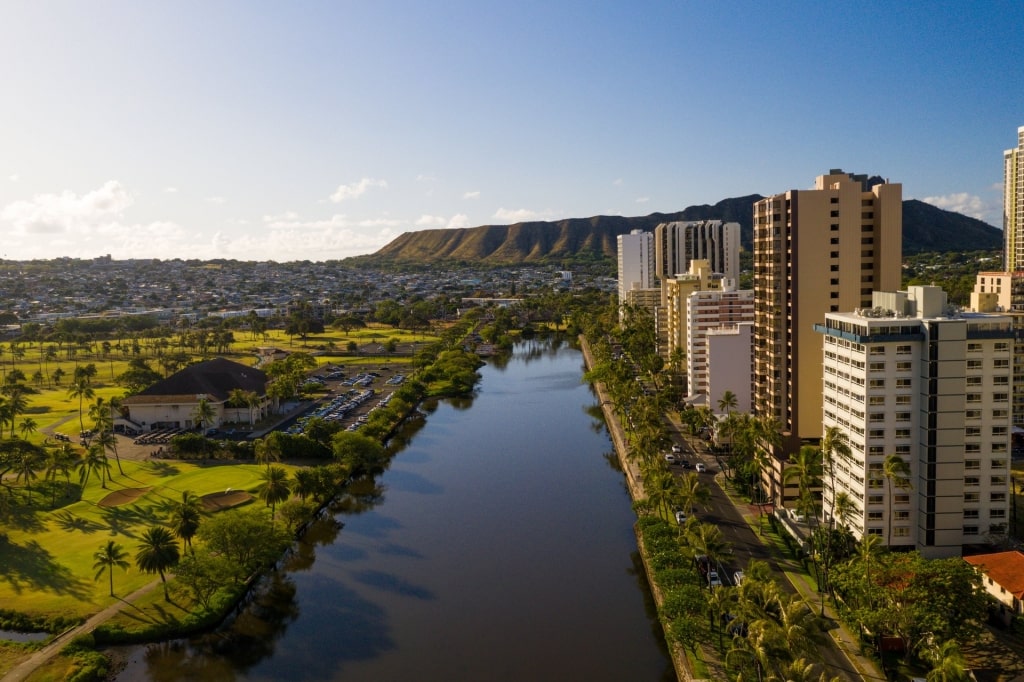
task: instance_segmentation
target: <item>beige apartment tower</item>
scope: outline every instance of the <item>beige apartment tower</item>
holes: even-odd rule
[[[873,290],[897,291],[901,285],[902,219],[902,185],[886,182],[871,184],[867,178],[834,170],[816,178],[814,189],[787,191],[754,203],[753,228],[754,308],[754,407],[756,415],[776,418],[782,430],[784,445],[777,454],[769,492],[777,503],[782,503],[781,469],[788,453],[796,451],[801,443],[818,441],[822,434],[822,337],[813,329],[831,312],[871,308]]]

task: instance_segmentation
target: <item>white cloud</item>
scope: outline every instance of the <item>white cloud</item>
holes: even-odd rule
[[[980,197],[965,192],[939,196],[923,197],[921,201],[945,210],[952,211],[978,219],[985,220],[987,215],[993,212],[993,207],[987,205]]]
[[[615,186],[622,186],[623,182],[623,178],[617,178],[611,183]]]
[[[164,188],[163,192],[166,193],[173,194],[178,192],[178,187],[169,186]]]
[[[419,217],[415,222],[415,225],[421,227],[439,227],[443,226],[447,223],[447,219],[442,216],[436,216],[424,214]]]
[[[340,185],[334,193],[329,196],[333,202],[338,203],[361,196],[370,188],[387,188],[387,181],[364,177],[357,182],[347,185]]]
[[[469,217],[465,214],[457,214],[450,219],[445,227],[448,229],[464,228],[469,227]]]
[[[299,219],[299,215],[293,211],[289,211],[279,214],[263,215],[263,221],[266,223],[273,223],[287,221],[296,221]]]
[[[226,198],[219,196],[212,196],[206,198],[206,202],[217,205],[222,205],[226,203]]]
[[[535,211],[528,209],[511,209],[499,208],[493,216],[494,219],[504,222],[513,223],[533,221],[550,220],[558,216],[558,213],[550,209],[546,209],[542,211]]]
[[[9,180],[12,182],[18,182],[20,179],[20,174],[16,173],[9,175]]]
[[[132,205],[134,199],[118,181],[108,181],[102,187],[82,195],[67,191],[57,194],[38,194],[27,200],[16,201],[4,207],[0,213],[0,219],[11,223],[16,234],[26,235],[35,234],[92,233],[103,224],[113,222],[120,213]]]
[[[639,197],[635,199],[635,203],[642,204],[648,203],[650,200],[650,198],[645,196],[646,197]]]
[[[463,196],[464,199],[476,199],[480,197],[481,191],[466,191]]]
[[[438,180],[435,176],[427,174],[419,174],[416,178],[416,182],[435,182]]]

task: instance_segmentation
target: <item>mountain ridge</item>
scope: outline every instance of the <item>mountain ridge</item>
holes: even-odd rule
[[[599,261],[616,258],[617,236],[635,229],[651,231],[661,222],[717,219],[741,224],[741,244],[746,251],[752,249],[752,205],[763,196],[754,194],[724,199],[715,204],[694,205],[674,213],[654,213],[644,216],[630,217],[602,215],[553,221],[532,221],[503,225],[485,225],[468,228],[430,229],[403,233],[369,257],[376,261],[435,263],[449,261],[495,265],[560,261]],[[1002,248],[1002,230],[976,219],[913,199],[903,200],[903,255],[929,251],[939,252],[992,250]]]

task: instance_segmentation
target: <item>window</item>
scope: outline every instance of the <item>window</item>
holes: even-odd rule
[[[1006,459],[993,459],[990,463],[991,469],[1001,469],[1005,468],[1006,464]]]
[[[885,413],[878,412],[880,413],[871,413],[869,416],[869,422],[885,422]]]
[[[870,354],[878,354],[885,355],[885,346],[871,346],[869,350]]]
[[[964,461],[964,466],[965,470],[980,470],[980,460],[976,459],[968,459]]]
[[[990,495],[990,502],[1006,502],[1006,492],[992,492]]]
[[[898,345],[897,348],[897,355],[910,355],[912,352],[912,347],[909,345]]]
[[[896,388],[908,388],[912,387],[912,379],[908,378],[897,378],[896,381]]]
[[[897,405],[907,405],[911,404],[911,395],[897,395],[895,401]]]
[[[997,519],[997,518],[1001,519],[1006,517],[1006,509],[991,509],[989,513],[990,519]]]
[[[1006,476],[1002,475],[993,475],[991,478],[991,486],[997,486],[1001,487],[1007,485],[1007,481]]]
[[[876,389],[881,389],[885,387],[885,379],[871,379],[869,382],[869,388]]]
[[[966,536],[974,536],[978,535],[978,526],[963,526],[963,534]]]
[[[979,352],[983,352],[982,344],[980,343],[972,342],[967,344],[967,349],[969,353]]]
[[[868,495],[868,505],[878,505],[883,504],[885,498],[881,495]]]
[[[979,359],[972,359],[967,361],[967,370],[978,370],[982,369],[983,361]]]
[[[980,403],[982,400],[980,393],[966,393],[966,403]]]
[[[897,362],[896,367],[897,371],[908,371],[912,370],[912,362]]]
[[[975,492],[964,492],[964,503],[976,503],[980,501],[979,493]]]
[[[968,376],[966,379],[967,386],[980,386],[982,383],[982,376]]]
[[[879,521],[883,520],[884,516],[882,511],[868,511],[868,521]]]
[[[898,521],[905,521],[909,519],[910,512],[906,510],[898,510],[894,512],[894,519]]]
[[[898,439],[908,439],[911,437],[911,433],[910,429],[899,428],[895,430],[895,437]]]
[[[869,405],[876,406],[883,406],[885,403],[885,396],[869,396]]]
[[[980,485],[980,478],[977,476],[965,476],[964,481],[964,487],[976,487]]]
[[[996,342],[994,345],[994,350],[997,352],[1006,352],[1009,350],[1009,346],[1008,342]]]
[[[963,519],[979,519],[979,511],[976,509],[965,509],[963,513]]]
[[[902,411],[900,412],[896,412],[895,415],[897,421],[911,421],[911,413],[906,411]]]
[[[981,433],[981,428],[979,427],[970,426],[965,428],[965,437],[980,437]]]
[[[900,505],[901,504],[909,504],[910,498],[909,494],[897,494],[893,496],[894,504]]]
[[[885,371],[885,361],[881,362],[869,362],[869,371]]]
[[[904,526],[902,527],[893,527],[893,537],[909,537],[909,528]]]
[[[997,437],[1007,436],[1007,426],[993,426],[991,432],[992,430],[992,436]]]
[[[1009,360],[1004,358],[998,358],[994,360],[994,367],[999,368],[1009,368]]]
[[[965,410],[965,418],[969,420],[975,420],[981,418],[981,411],[975,409]]]
[[[882,536],[883,534],[883,529],[879,528],[870,528],[867,530],[867,534],[870,535]]]
[[[869,432],[869,438],[884,438],[884,429],[870,429]]]

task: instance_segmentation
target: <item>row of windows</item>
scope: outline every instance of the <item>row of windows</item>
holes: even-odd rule
[[[992,486],[1002,487],[1006,485],[1006,476],[1002,475],[994,475],[989,479]],[[980,485],[980,477],[976,476],[965,476],[964,482],[965,487],[976,487]]]
[[[964,461],[964,466],[965,470],[980,470],[981,466],[981,460],[975,459],[968,459]],[[1006,464],[1006,459],[993,459],[989,461],[990,468],[997,470],[1005,470]]]

